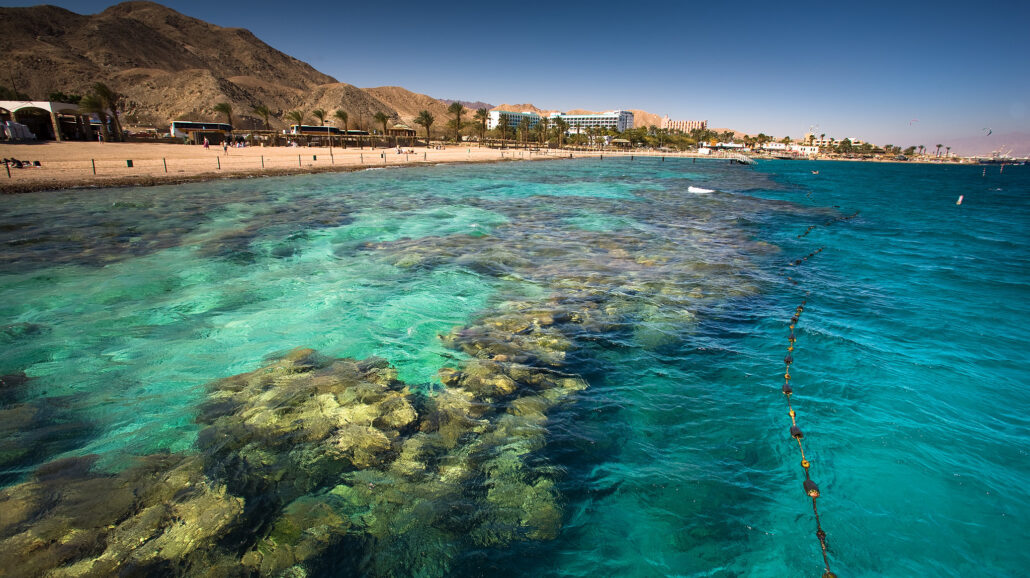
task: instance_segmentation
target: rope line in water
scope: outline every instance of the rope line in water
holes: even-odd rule
[[[822,528],[817,507],[817,500],[820,495],[819,488],[810,475],[811,464],[807,459],[802,441],[804,435],[797,423],[796,412],[792,404],[791,398],[793,391],[791,384],[790,366],[793,362],[793,354],[796,342],[794,330],[808,300],[802,300],[801,304],[796,308],[794,316],[790,320],[789,327],[790,331],[788,339],[789,343],[784,361],[785,365],[783,392],[787,400],[788,414],[791,420],[790,432],[791,436],[797,443],[801,456],[801,465],[804,471],[805,477],[803,484],[804,491],[812,500],[812,506],[817,528],[816,535],[820,543],[825,570],[821,578],[836,578],[836,574],[831,571],[827,554],[826,533]]]
[[[811,498],[813,512],[816,524],[816,535],[819,541],[825,570],[821,578],[836,578],[836,574],[830,569],[825,532],[822,528],[816,500],[820,497],[820,490],[810,474],[811,464],[806,457],[802,440],[804,435],[797,422],[796,412],[792,403],[793,389],[791,385],[790,368],[792,364],[796,341],[794,330],[807,303],[807,299],[803,299],[790,320],[787,353],[784,359],[785,367],[782,391],[786,398],[789,418],[791,418],[790,435],[796,441],[801,457],[801,463],[805,476],[803,488],[807,496]],[[806,256],[788,263],[787,267],[798,267],[823,251],[825,247],[820,247]],[[857,210],[855,213],[826,221],[823,226],[828,226],[836,222],[852,220],[860,214]],[[798,239],[805,237],[819,225],[811,225],[801,234],[797,235]],[[787,280],[795,286],[799,285],[797,280],[783,273]]]

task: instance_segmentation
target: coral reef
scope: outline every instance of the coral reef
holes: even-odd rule
[[[473,355],[470,361],[439,371],[444,388],[427,394],[410,391],[384,359],[333,359],[306,348],[291,351],[257,370],[215,381],[196,418],[202,426],[195,453],[150,455],[116,474],[95,470],[95,456],[59,460],[39,467],[30,480],[0,492],[0,568],[20,567],[28,576],[159,575],[210,576],[260,575],[266,576],[305,575],[330,568],[374,576],[445,576],[462,548],[502,547],[515,541],[552,539],[557,535],[562,516],[556,482],[560,472],[536,456],[546,443],[547,412],[588,384],[580,377],[561,370],[571,342],[565,331],[587,316],[559,305],[547,310],[538,303],[514,303],[497,313],[442,337],[449,346]],[[4,409],[15,428],[35,418],[34,409],[25,405]]]

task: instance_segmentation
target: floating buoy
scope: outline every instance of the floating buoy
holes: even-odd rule
[[[963,201],[964,195],[960,195],[956,203],[956,205],[961,205]]]

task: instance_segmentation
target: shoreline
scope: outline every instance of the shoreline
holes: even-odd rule
[[[0,194],[17,194],[48,191],[176,184],[227,179],[270,177],[333,172],[350,172],[375,168],[461,163],[500,162],[523,160],[552,160],[565,157],[554,152],[519,149],[483,149],[472,147],[411,148],[367,149],[312,147],[263,147],[231,148],[226,152],[219,148],[204,149],[197,145],[142,143],[47,142],[38,144],[0,144],[0,159],[9,157],[31,162],[39,160],[40,167],[0,169]]]
[[[450,145],[437,148],[371,149],[312,147],[262,147],[232,148],[225,152],[218,147],[204,149],[199,145],[144,143],[47,142],[31,144],[0,144],[0,157],[40,162],[40,167],[0,169],[0,195],[65,190],[170,185],[227,179],[256,178],[357,171],[372,168],[403,167],[441,164],[549,160],[605,157],[662,157],[724,160],[720,155],[700,155],[696,153],[650,151],[502,149]],[[821,157],[801,160],[930,164],[967,164],[942,160],[840,159]],[[755,156],[759,160],[775,160]]]

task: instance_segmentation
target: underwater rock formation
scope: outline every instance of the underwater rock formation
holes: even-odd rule
[[[546,446],[548,411],[587,385],[581,377],[562,370],[571,341],[566,333],[588,315],[557,304],[551,309],[529,302],[507,304],[506,308],[445,336],[445,343],[474,357],[467,362],[440,371],[442,390],[414,393],[384,359],[359,360],[327,358],[310,349],[296,349],[252,372],[214,381],[196,419],[202,426],[194,453],[147,455],[119,472],[97,471],[95,455],[61,460],[40,467],[29,480],[0,492],[0,568],[20,567],[27,576],[158,575],[209,576],[298,576],[330,570],[373,576],[445,576],[462,549],[502,547],[516,541],[553,539],[563,519],[556,483],[560,473],[537,455]],[[11,423],[34,419],[32,407],[9,407]]]

